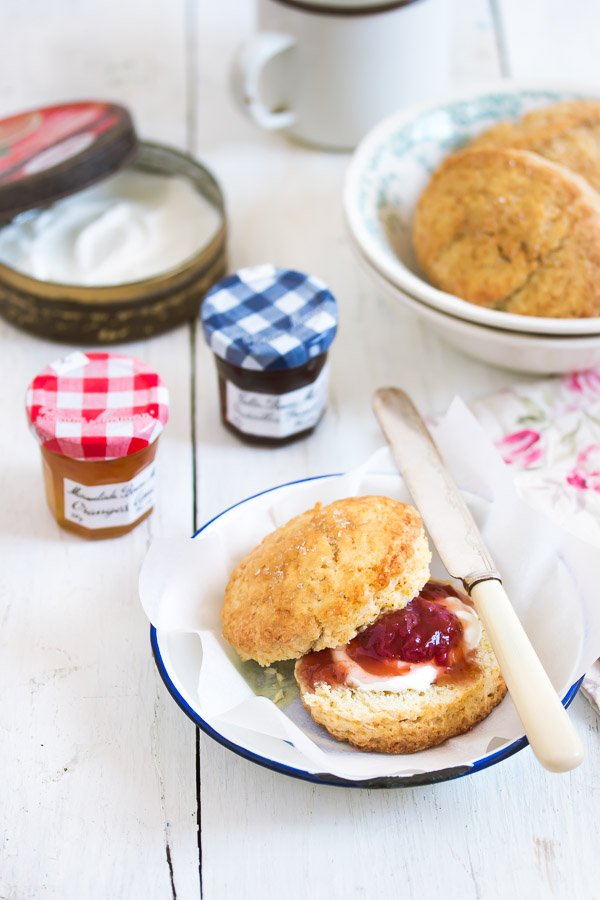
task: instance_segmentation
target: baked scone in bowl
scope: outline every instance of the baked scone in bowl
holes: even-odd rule
[[[482,145],[452,154],[438,167],[418,201],[413,222],[413,243],[420,266],[433,282],[477,306],[530,316],[570,318],[597,318],[600,313],[600,195],[579,175],[533,152],[518,149]]]
[[[519,119],[502,122],[485,130],[466,145],[469,149],[483,146],[524,150],[534,152],[549,160],[565,167],[584,178],[596,191],[600,191],[600,100],[583,99],[560,102],[527,112]]]
[[[393,285],[421,303],[458,318],[503,331],[570,337],[600,335],[600,299],[595,297],[596,215],[594,209],[600,177],[599,91],[577,87],[526,85],[503,81],[489,87],[390,116],[367,134],[354,153],[345,177],[343,201],[347,223],[358,252]],[[460,199],[460,187],[453,204],[446,161],[455,155],[474,164],[475,174],[453,171],[478,200],[469,211]],[[432,217],[423,215],[414,244],[415,217],[420,199],[432,181],[436,184],[440,168],[447,176]],[[585,193],[589,202],[577,226],[570,222],[572,191]],[[529,158],[533,178],[511,181],[505,175]],[[577,238],[571,243],[571,256],[555,224],[561,216],[566,235],[574,226]],[[548,190],[552,171],[557,191],[540,199],[540,183],[545,179]],[[534,209],[537,205],[539,245],[531,234],[536,219]],[[558,293],[568,283],[571,295],[559,303]],[[438,245],[436,253],[434,244],[443,233],[450,249]],[[452,254],[455,278],[446,278]],[[528,240],[522,237],[523,218],[528,221]],[[487,152],[488,167],[476,166]],[[539,283],[543,268],[548,277],[545,285]],[[521,199],[525,207],[519,212],[514,201]],[[534,292],[539,287],[537,298],[522,294]],[[490,255],[493,241],[496,259]],[[573,285],[573,273],[581,284]]]

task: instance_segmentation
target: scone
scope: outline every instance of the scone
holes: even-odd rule
[[[383,616],[344,647],[309,654],[295,664],[295,674],[303,704],[314,720],[338,740],[345,741],[362,750],[389,753],[411,753],[434,746],[449,738],[466,732],[489,714],[505,695],[506,687],[494,655],[468,597],[452,585],[429,581],[419,596],[398,613]]]
[[[275,661],[298,658],[311,651],[345,644],[383,611],[398,609],[416,595],[428,579],[431,554],[420,517],[412,506],[382,496],[347,497],[325,506],[317,505],[271,533],[237,565],[227,586],[222,610],[223,634],[244,660],[253,659],[265,666]]]
[[[419,514],[412,506],[379,495],[342,499],[323,507],[319,504],[271,533],[237,565],[227,586],[222,612],[223,634],[244,660],[253,659],[263,665],[296,658],[295,675],[303,705],[316,722],[337,738],[369,752],[408,753],[429,747],[468,730],[490,712],[507,690],[469,597],[452,585],[429,580],[430,551]]]
[[[468,147],[490,146],[503,148],[507,147],[535,152],[580,174],[596,189],[600,191],[600,100],[580,100],[557,104],[530,112],[516,122],[502,122],[484,132],[469,143]]]
[[[498,149],[484,146],[451,155],[438,168],[418,201],[413,228],[413,242],[419,264],[432,282],[441,289],[480,306],[526,315],[556,317],[592,317],[600,314],[600,196],[582,178],[534,153],[511,149]]]

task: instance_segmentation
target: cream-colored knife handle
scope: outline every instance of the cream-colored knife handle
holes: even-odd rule
[[[530,744],[540,763],[549,770],[555,772],[570,771],[583,761],[584,751],[580,739],[531,644],[499,580],[492,579],[476,583],[470,591],[477,612],[481,619],[503,674],[510,694],[523,725]]]

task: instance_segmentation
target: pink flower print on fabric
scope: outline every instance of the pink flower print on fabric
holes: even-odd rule
[[[600,445],[596,444],[591,444],[577,455],[575,466],[567,476],[566,480],[571,486],[583,491],[590,490],[600,493]]]
[[[600,395],[600,370],[591,370],[573,374],[564,379],[564,384],[567,389],[576,393],[583,394],[587,394]]]
[[[507,435],[494,443],[499,450],[505,463],[509,465],[513,465],[524,469],[534,465],[542,458],[543,451],[540,445],[540,433],[530,429],[524,429]]]

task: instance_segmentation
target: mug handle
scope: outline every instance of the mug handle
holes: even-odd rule
[[[261,32],[240,48],[234,61],[232,79],[234,96],[243,110],[261,127],[270,130],[278,130],[290,126],[295,118],[293,111],[287,110],[273,112],[266,107],[260,98],[259,83],[262,70],[269,61],[295,44],[295,39],[288,35],[276,32]]]

